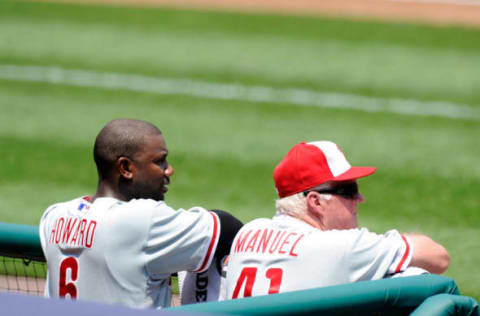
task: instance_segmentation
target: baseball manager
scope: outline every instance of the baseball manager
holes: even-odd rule
[[[376,167],[352,167],[336,144],[328,141],[318,141],[309,143],[302,142],[292,148],[274,170],[274,179],[279,198],[276,202],[276,215],[271,219],[261,218],[244,225],[235,238],[231,249],[227,267],[225,287],[222,291],[227,299],[278,293],[404,275],[424,273],[443,273],[449,267],[449,256],[444,247],[423,234],[403,234],[396,230],[391,230],[384,234],[376,234],[358,226],[358,204],[363,202],[364,198],[358,189],[357,179],[369,176],[375,172]]]

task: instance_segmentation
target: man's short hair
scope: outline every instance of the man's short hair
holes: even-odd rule
[[[150,123],[145,121],[128,119],[118,119],[110,122],[100,131],[96,138],[94,146],[94,160],[96,164],[99,178],[107,178],[112,170],[117,159],[123,156],[127,157],[131,159],[134,154],[140,150],[144,143],[144,135],[161,134],[161,132],[157,127]]]
[[[297,218],[306,213],[307,209],[306,199],[303,193],[298,193],[283,198],[277,199],[275,205],[277,213],[288,215],[292,216]]]
[[[275,205],[277,214],[282,214],[289,215],[296,218],[300,218],[304,214],[307,212],[307,204],[306,197],[303,192],[301,192],[286,197],[277,199]],[[320,198],[326,200],[330,200],[332,196],[329,194],[320,194]],[[313,190],[318,189],[323,189],[328,185],[324,184],[311,189]]]

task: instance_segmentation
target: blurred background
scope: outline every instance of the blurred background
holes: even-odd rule
[[[272,177],[273,169],[290,147],[301,141],[331,140],[339,144],[352,164],[377,166],[377,174],[360,181],[360,188],[367,201],[360,206],[360,224],[380,234],[394,227],[404,232],[424,232],[446,246],[451,255],[451,265],[446,274],[458,282],[462,294],[480,299],[480,231],[478,227],[480,220],[480,28],[480,3],[474,0],[461,2],[409,1],[325,1],[279,1],[273,6],[266,1],[209,1],[152,1],[148,3],[119,1],[71,3],[34,2],[1,0],[0,10],[0,222],[37,225],[45,208],[56,202],[94,193],[97,179],[92,156],[93,142],[98,131],[111,119],[128,117],[147,120],[159,126],[165,136],[170,151],[169,159],[175,170],[166,200],[174,208],[189,208],[197,205],[228,210],[244,221],[273,215],[276,195]]]

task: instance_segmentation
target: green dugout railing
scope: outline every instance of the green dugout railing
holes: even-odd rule
[[[307,315],[311,314],[320,315],[410,315],[418,316],[437,315],[441,316],[454,315],[480,316],[478,302],[472,298],[460,295],[456,282],[449,278],[437,275],[423,275],[417,276],[363,282],[270,295],[218,302],[214,302],[173,307],[162,310],[174,313],[242,315]],[[0,255],[40,261],[45,261],[41,247],[37,226],[0,223]]]
[[[422,275],[418,276],[360,282],[349,284],[305,290],[272,295],[246,298],[241,299],[191,305],[170,308],[169,311],[215,314],[248,315],[386,315],[408,315],[413,312],[416,316],[437,315],[478,315],[478,303],[471,298],[460,295],[455,281],[449,278],[437,275]],[[439,301],[443,301],[440,308],[434,308],[440,305]],[[436,296],[443,293],[448,296]],[[428,305],[420,308],[424,302]],[[428,298],[436,299],[428,302]],[[451,313],[452,309],[456,313]]]
[[[41,247],[39,236],[39,231],[38,226],[24,225],[0,223],[0,255],[34,260],[39,261],[45,261],[45,259]]]
[[[412,316],[416,316],[439,315],[443,316],[456,315],[463,315],[474,316],[479,315],[479,308],[478,303],[472,298],[464,296],[458,295],[443,294],[440,294],[429,297],[410,315]]]

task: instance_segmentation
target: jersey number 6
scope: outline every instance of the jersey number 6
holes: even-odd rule
[[[255,281],[257,274],[257,267],[246,267],[242,269],[242,270],[236,284],[233,294],[232,298],[234,299],[238,298],[240,290],[245,282],[244,297],[248,297],[252,296],[252,291]],[[268,294],[275,294],[279,292],[280,286],[282,281],[283,271],[281,268],[270,268],[266,270],[265,277],[270,280],[270,284]]]
[[[72,299],[76,299],[77,295],[77,288],[73,282],[77,280],[78,274],[78,260],[73,257],[68,257],[62,261],[60,266],[59,289],[59,296],[65,298],[68,293]],[[71,282],[67,283],[66,281],[67,275],[67,270],[70,270]]]

